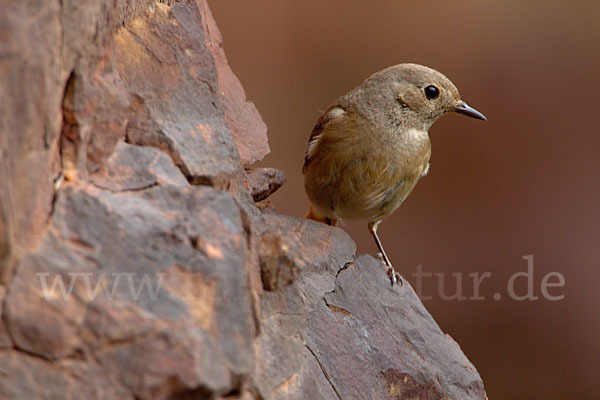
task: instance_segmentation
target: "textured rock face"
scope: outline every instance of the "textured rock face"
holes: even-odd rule
[[[245,170],[268,152],[266,127],[225,60],[220,34],[204,1],[61,1],[9,4],[0,15],[0,103],[2,107],[0,131],[0,399],[205,399],[215,398],[380,399],[484,399],[485,393],[477,372],[450,337],[444,335],[409,287],[391,288],[381,265],[370,256],[355,257],[355,243],[340,229],[259,209],[256,205],[285,182],[282,173],[272,169]]]
[[[261,300],[261,329],[263,333],[257,340],[256,357],[265,361],[257,367],[257,386],[272,399],[304,398],[321,399],[485,399],[485,393],[479,375],[454,341],[442,332],[409,285],[392,287],[381,263],[373,257],[367,256],[354,257],[355,245],[343,231],[305,220],[269,214],[265,219],[269,231],[282,235],[282,253],[288,255],[288,259],[299,260],[301,270],[294,283],[280,288],[276,291],[265,291]]]

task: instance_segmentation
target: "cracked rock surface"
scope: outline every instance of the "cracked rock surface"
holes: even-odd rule
[[[486,399],[478,373],[453,340],[441,331],[408,284],[392,288],[380,262],[369,256],[356,257],[354,241],[342,230],[256,206],[284,183],[283,173],[271,168],[251,169],[251,165],[269,152],[266,128],[254,106],[246,100],[241,85],[227,64],[219,33],[205,0],[53,0],[41,3],[13,2],[0,13],[0,102],[3,106],[0,130],[0,399]]]

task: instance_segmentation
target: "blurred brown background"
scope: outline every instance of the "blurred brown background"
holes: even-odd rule
[[[320,113],[329,103],[381,68],[403,62],[416,62],[438,69],[455,82],[467,102],[487,115],[488,123],[457,116],[443,117],[430,131],[433,147],[430,174],[422,180],[402,207],[380,226],[380,235],[397,269],[415,286],[413,274],[419,264],[425,272],[445,272],[446,294],[456,293],[452,273],[462,272],[463,295],[473,296],[472,281],[468,273],[490,271],[491,278],[483,281],[480,294],[487,300],[443,301],[438,294],[438,280],[426,277],[423,293],[434,297],[425,303],[444,331],[451,333],[480,372],[491,399],[600,399],[600,267],[600,128],[600,1],[512,0],[500,2],[462,1],[270,1],[212,0],[211,8],[223,35],[229,61],[268,125],[272,152],[261,164],[284,169],[289,181],[273,198],[273,203],[282,213],[303,216],[308,206],[303,189],[301,170],[308,136]],[[515,301],[507,295],[507,283],[512,274],[528,269],[523,256],[534,255],[534,291],[538,301]],[[541,296],[540,286],[544,275],[555,270],[565,275],[566,287],[549,289],[551,295],[564,295],[564,301],[548,301]],[[360,252],[377,252],[364,223],[347,222],[345,228],[357,242]],[[525,279],[519,279],[516,287],[518,295],[527,291]],[[502,294],[502,300],[493,300],[494,293]]]

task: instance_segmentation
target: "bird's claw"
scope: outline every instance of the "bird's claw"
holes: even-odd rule
[[[393,266],[387,264],[385,258],[381,252],[375,254],[375,258],[379,260],[385,265],[387,269],[387,273],[390,279],[392,286],[396,284],[403,285],[403,281],[399,273],[398,273],[394,270]]]
[[[387,273],[390,278],[391,282],[391,285],[393,286],[396,284],[400,284],[398,285],[403,286],[403,281],[400,275],[396,272],[392,266],[388,266],[387,269]]]

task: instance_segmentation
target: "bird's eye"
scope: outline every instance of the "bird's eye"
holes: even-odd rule
[[[439,95],[439,90],[436,86],[432,85],[428,85],[430,86],[425,87],[424,91],[427,98],[431,100],[437,98]]]

